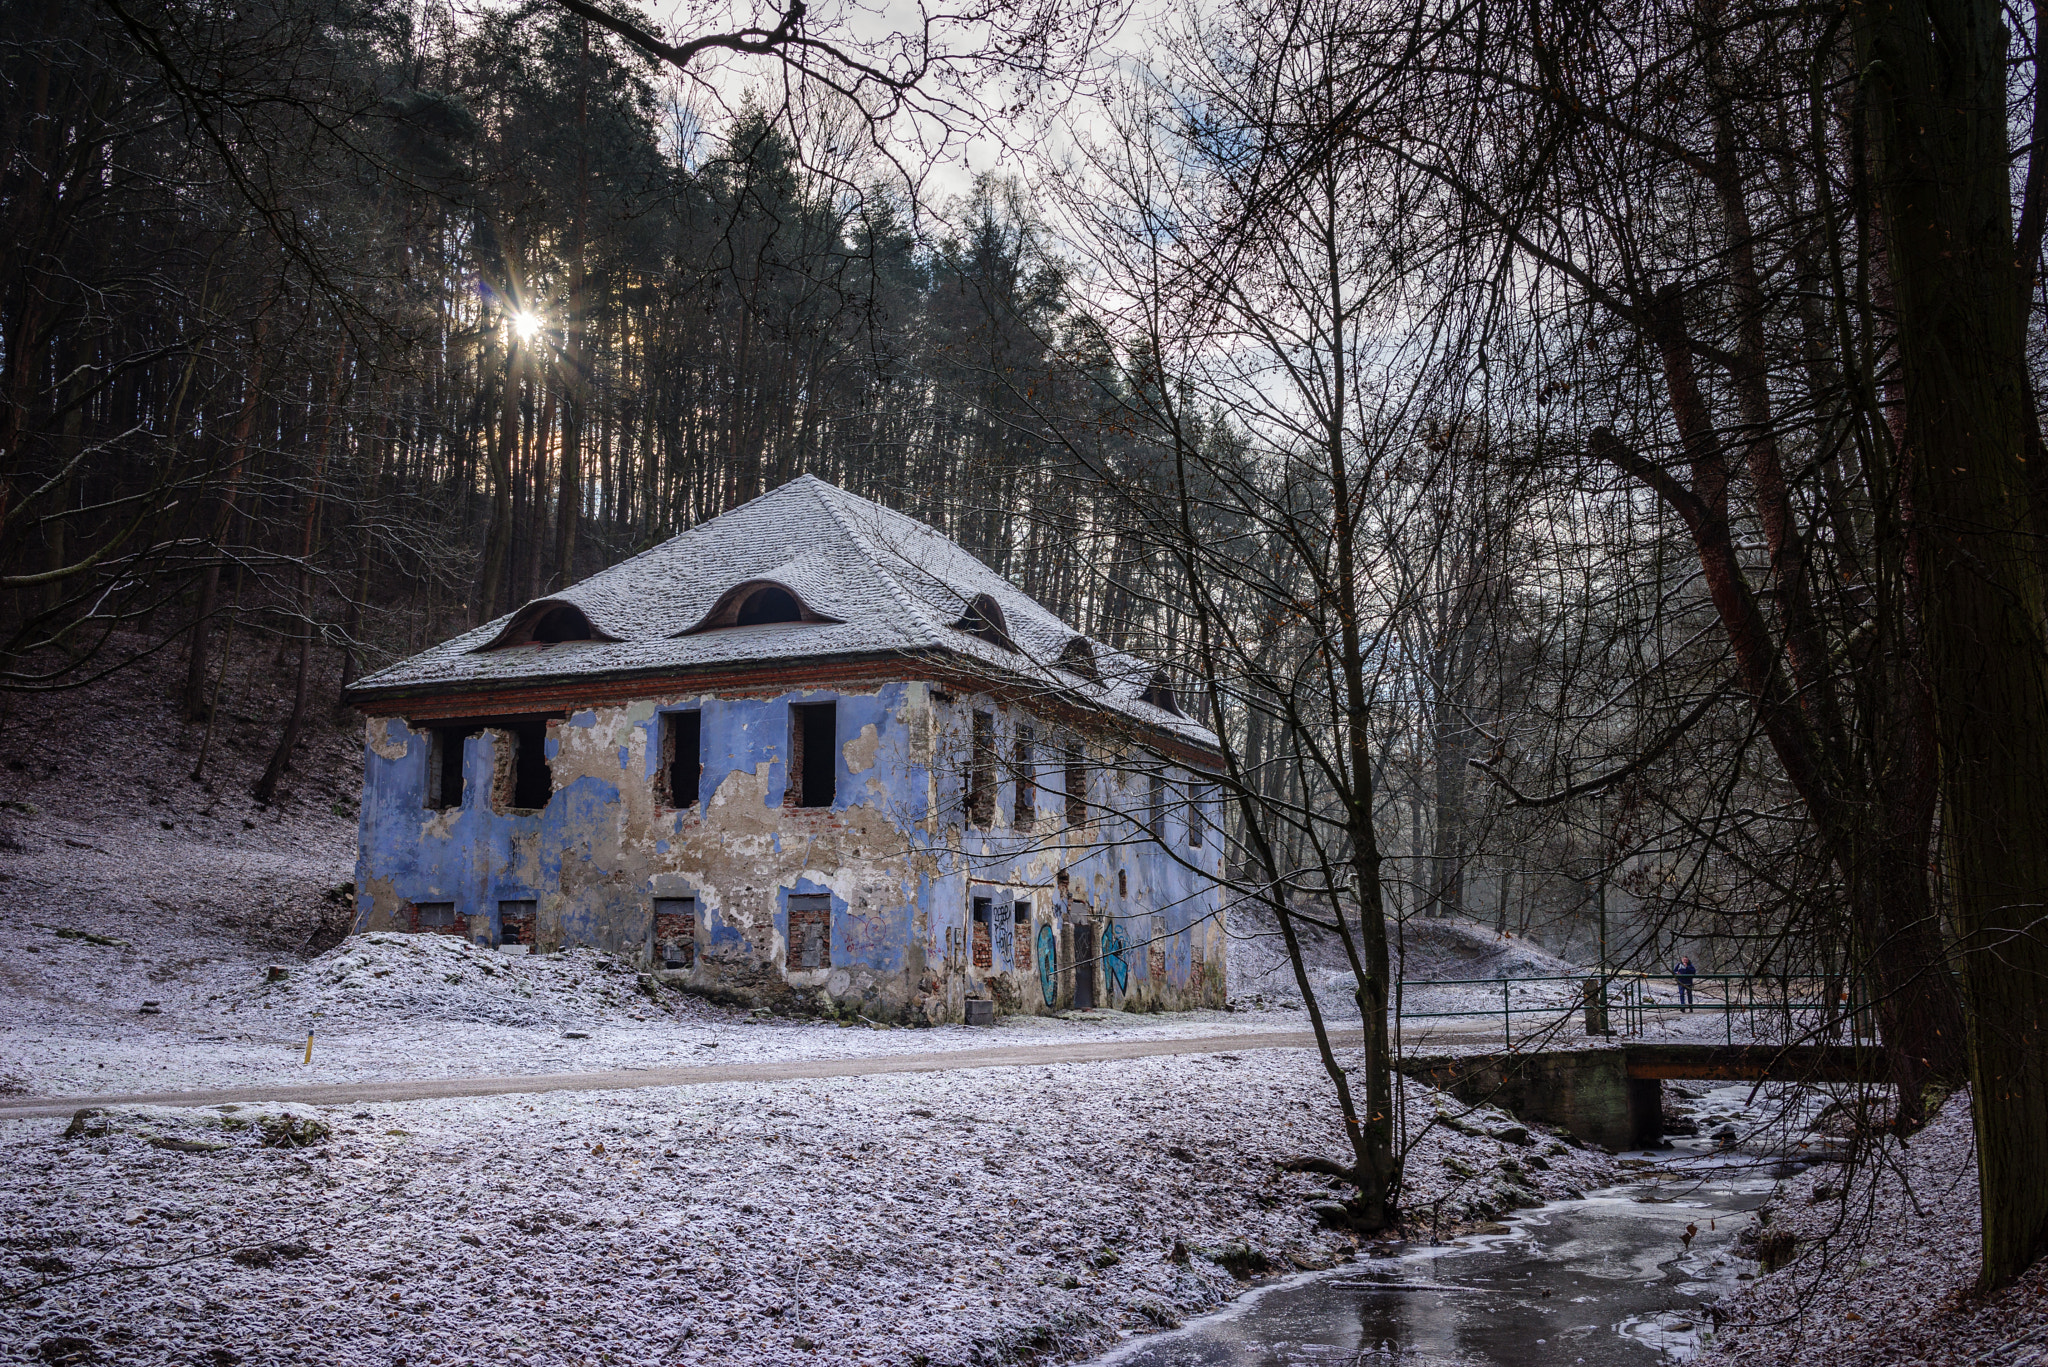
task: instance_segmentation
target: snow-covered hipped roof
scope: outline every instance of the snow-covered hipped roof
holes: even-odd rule
[[[1085,705],[1104,708],[1212,749],[1216,739],[1206,728],[1153,701],[1164,681],[1157,666],[1087,639],[936,529],[807,474],[564,590],[361,679],[351,689],[352,698],[563,681],[889,654],[952,654],[971,668],[1035,681]],[[732,616],[730,591],[748,583],[775,584],[795,595],[807,619],[735,627],[714,624]],[[597,639],[522,642],[551,606],[566,604],[580,612]],[[985,595],[999,611],[999,622],[974,606]]]

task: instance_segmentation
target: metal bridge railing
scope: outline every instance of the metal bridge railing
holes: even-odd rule
[[[1401,981],[1399,1019],[1500,1018],[1509,1049],[1515,1016],[1541,1015],[1557,1020],[1584,1009],[1588,1034],[1614,1034],[1608,1026],[1610,1011],[1619,1017],[1625,1034],[1641,1035],[1651,1014],[1681,1011],[1678,992],[1679,981],[1674,975],[1624,971],[1606,974]],[[1748,1017],[1752,1039],[1759,1013],[1783,1018],[1789,1038],[1798,1012],[1813,1012],[1853,1023],[1857,1036],[1874,1036],[1867,1005],[1852,982],[1831,985],[1819,979],[1786,974],[1701,974],[1693,975],[1692,1009],[1717,1011],[1723,1016],[1725,1039],[1733,1044],[1733,1022],[1738,1014]],[[1468,1010],[1409,1010],[1406,1004],[1410,988],[1499,987],[1500,1005]],[[1570,983],[1580,988],[1576,1000],[1519,1006],[1513,1004],[1512,989],[1547,983]],[[1652,996],[1652,985],[1668,985],[1672,994],[1668,1002]]]

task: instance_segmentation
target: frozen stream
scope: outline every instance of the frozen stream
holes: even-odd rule
[[[1734,1256],[1734,1239],[1789,1166],[1763,1158],[1714,1155],[1712,1138],[1679,1140],[1631,1183],[1515,1214],[1506,1233],[1466,1237],[1451,1245],[1400,1250],[1257,1290],[1224,1311],[1169,1333],[1131,1342],[1097,1361],[1094,1367],[1378,1367],[1379,1363],[1419,1367],[1615,1367],[1681,1361],[1697,1352],[1710,1323],[1704,1306],[1730,1293],[1757,1264]],[[1713,1088],[1697,1104],[1705,1134],[1731,1118],[1749,1148],[1767,1144],[1763,1114],[1744,1111],[1747,1084]],[[1697,1229],[1688,1247],[1683,1237],[1689,1224]]]

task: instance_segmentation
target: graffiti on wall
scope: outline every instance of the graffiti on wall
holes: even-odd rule
[[[1105,921],[1100,943],[1100,953],[1105,985],[1112,981],[1117,992],[1126,991],[1129,971],[1125,955],[1128,943],[1118,920],[1113,917]]]
[[[1045,1004],[1049,1007],[1054,1005],[1057,992],[1057,938],[1050,924],[1039,927],[1036,945],[1037,967]]]

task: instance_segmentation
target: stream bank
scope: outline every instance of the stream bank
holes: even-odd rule
[[[1618,1159],[1630,1181],[1519,1212],[1501,1224],[1440,1244],[1381,1245],[1333,1272],[1305,1275],[1258,1289],[1227,1309],[1170,1333],[1127,1344],[1097,1360],[1093,1367],[1295,1367],[1308,1364],[1405,1364],[1411,1367],[1629,1367],[1694,1358],[1713,1334],[1713,1308],[1734,1297],[1758,1270],[1747,1234],[1782,1179],[1804,1166],[1777,1156],[1795,1151],[1813,1104],[1794,1104],[1792,1116],[1776,1117],[1791,1094],[1772,1088],[1752,1099],[1750,1084],[1687,1088],[1703,1135],[1677,1140],[1672,1148]],[[1732,1129],[1741,1148],[1731,1150],[1716,1136]]]

